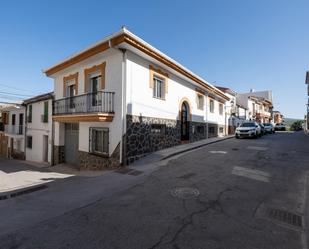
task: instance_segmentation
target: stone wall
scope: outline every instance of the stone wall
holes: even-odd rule
[[[138,159],[152,152],[162,149],[178,145],[181,143],[180,136],[180,125],[179,121],[175,120],[148,117],[127,115],[127,121],[126,123],[127,127],[125,139],[126,143],[125,153],[126,157],[126,163],[129,164]]]
[[[79,151],[80,169],[81,170],[86,170],[84,169],[91,170],[98,170],[116,168],[120,166],[120,144],[118,144],[118,145],[110,157],[107,157],[82,151]]]
[[[65,147],[63,146],[58,146],[54,145],[53,148],[53,165],[55,165],[60,164],[65,162]]]
[[[190,134],[189,136],[190,142],[194,142],[199,140],[206,139],[207,137],[207,124],[203,122],[190,122]]]

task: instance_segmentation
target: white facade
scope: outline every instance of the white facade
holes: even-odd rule
[[[58,159],[67,161],[69,156],[61,154],[71,154],[75,149],[75,155],[79,154],[79,160],[86,164],[90,161],[95,164],[100,159],[92,149],[92,140],[98,140],[93,133],[93,129],[108,131],[108,153],[103,154],[107,161],[118,150],[120,154],[120,162],[125,155],[128,141],[124,137],[128,129],[128,117],[137,117],[161,120],[155,122],[163,122],[167,120],[175,121],[175,129],[180,120],[180,112],[184,102],[188,107],[188,121],[192,123],[188,129],[197,137],[194,126],[207,124],[207,130],[203,133],[208,136],[209,131],[214,131],[215,135],[223,135],[227,122],[225,114],[225,103],[228,97],[222,92],[165,55],[126,30],[122,31],[102,41],[109,48],[81,60],[76,60],[75,55],[67,60],[75,61],[58,69],[57,67],[63,65],[66,61],[46,70],[46,74],[54,79],[55,107],[65,113],[54,113],[54,144]],[[164,78],[164,98],[159,98],[154,97],[153,75]],[[101,110],[105,104],[105,93],[113,93],[113,112],[106,115]],[[147,53],[139,47],[125,42],[120,42],[114,45],[120,35],[127,35],[146,49],[150,49],[153,53]],[[95,75],[91,79],[91,84],[97,83],[93,80],[98,74],[102,88],[97,92],[92,89],[96,86],[90,85],[89,90],[89,71]],[[100,112],[92,112],[93,105],[91,101],[102,93],[103,97],[99,105]],[[81,52],[86,56],[88,51],[93,51],[91,46],[89,49]],[[69,84],[67,79],[73,79],[75,87]],[[69,141],[65,139],[75,140],[75,145]],[[210,102],[214,103],[214,107],[210,109]],[[70,142],[72,150],[67,146]],[[101,84],[104,79],[105,84]],[[73,93],[73,97],[68,96]]]
[[[24,136],[25,132],[25,107],[21,105],[14,105],[2,109],[2,112],[8,113],[8,119],[6,124],[4,124],[4,133],[8,138],[8,153],[9,157],[24,158],[25,144]]]
[[[53,141],[52,130],[52,97],[50,96],[46,99],[40,100],[32,102],[28,100],[27,107],[27,118],[30,114],[29,113],[30,105],[32,108],[32,113],[31,122],[28,117],[26,129],[26,160],[30,161],[39,162],[43,162],[51,164],[52,160],[52,145]],[[47,118],[44,117],[44,113],[45,105],[49,106],[48,107]],[[27,140],[30,136],[32,139],[32,145],[27,144]]]

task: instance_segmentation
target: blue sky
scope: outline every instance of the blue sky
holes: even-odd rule
[[[275,108],[281,110],[286,117],[304,118],[306,100],[305,71],[309,69],[309,1],[301,0],[288,1],[280,0],[239,0],[169,1],[165,0],[147,1],[95,1],[91,0],[83,1],[30,1],[11,1],[1,2],[0,18],[0,100],[4,100],[4,92],[27,95],[37,94],[52,90],[53,82],[42,73],[42,69],[46,68],[118,30],[124,24],[131,31],[210,82],[229,87],[239,92],[245,92],[252,88],[256,90],[273,89]]]

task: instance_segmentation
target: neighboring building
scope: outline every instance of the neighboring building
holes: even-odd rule
[[[111,36],[44,71],[46,75],[54,79],[54,88],[55,96],[53,116],[55,131],[55,137],[53,150],[55,163],[60,163],[64,162],[78,165],[82,168],[94,168],[112,167],[131,162],[151,152],[186,142],[192,142],[212,136],[224,135],[225,125],[225,102],[230,99],[221,91],[124,28]]]
[[[30,161],[41,162],[52,164],[52,143],[53,139],[52,130],[52,107],[53,93],[46,93],[26,100],[23,102],[26,107],[27,118],[26,121],[26,135],[25,133],[26,146],[25,150],[26,160]]]
[[[226,118],[225,122],[226,128],[229,130],[226,130],[226,134],[234,134],[237,127],[244,122],[247,118],[247,108],[238,103],[237,102],[237,93],[234,91],[228,88],[219,86],[215,86],[227,95],[230,99],[227,103],[226,101],[225,110],[225,116]]]
[[[306,78],[305,82],[307,85],[307,92],[308,100],[306,108],[307,109],[306,122],[305,121],[306,125],[305,127],[306,131],[309,131],[309,71],[307,71],[306,74]]]
[[[260,123],[267,123],[272,122],[272,113],[273,109],[272,98],[272,92],[270,91],[261,91],[259,92],[251,91],[248,93],[241,93],[237,95],[237,102],[241,104],[243,106],[248,109],[249,113],[248,114],[248,119],[250,120],[254,120]]]
[[[283,122],[283,115],[278,111],[273,111],[273,122],[276,124],[280,123],[279,124]]]
[[[4,131],[2,135],[2,146],[1,153],[6,156],[10,158],[25,159],[24,149],[25,147],[25,142],[24,138],[25,130],[25,107],[21,105],[13,105],[2,108],[2,120],[4,127]]]

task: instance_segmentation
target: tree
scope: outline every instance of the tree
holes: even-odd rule
[[[303,130],[302,129],[302,128],[304,121],[302,120],[298,120],[294,122],[293,122],[290,128],[290,130],[295,131]]]

